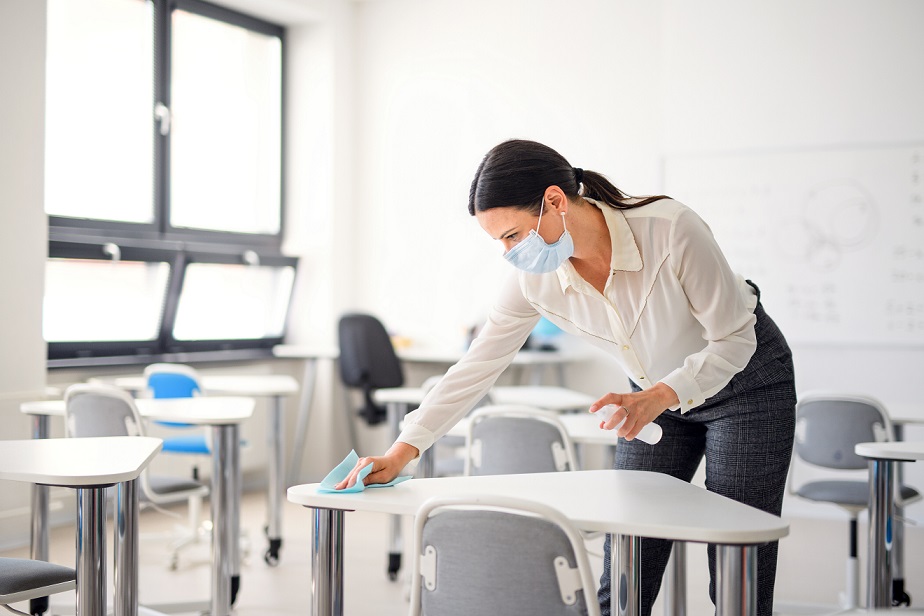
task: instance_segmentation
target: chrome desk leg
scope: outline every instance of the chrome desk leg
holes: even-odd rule
[[[867,594],[867,605],[869,609],[891,607],[891,583],[892,579],[891,562],[891,528],[893,512],[894,464],[888,460],[869,459],[870,484]]]
[[[755,616],[757,612],[757,546],[739,545],[716,545],[716,616]]]
[[[343,616],[343,550],[344,510],[313,509],[311,566],[312,578],[311,616]]]
[[[894,504],[893,515],[892,585],[891,596],[893,606],[910,606],[911,598],[906,591],[904,581],[905,577],[904,572],[904,543],[905,539],[904,522],[904,508]],[[895,492],[899,494],[904,481],[904,462],[895,462],[894,477]],[[896,421],[893,425],[894,436],[897,441],[904,441],[904,426]]]
[[[213,436],[211,514],[213,525],[212,533],[211,608],[211,616],[229,616],[231,611],[231,580],[235,569],[233,545],[238,541],[239,529],[235,529],[234,511],[237,505],[234,501],[234,485],[238,469],[233,468],[236,457],[232,453],[239,445],[237,425],[212,426]]]
[[[31,523],[30,556],[33,560],[47,561],[49,556],[49,538],[48,523],[49,501],[49,486],[33,484],[31,490]],[[35,415],[32,419],[32,439],[43,439],[49,437],[49,419],[47,415]],[[30,614],[44,614],[48,608],[48,596],[30,600]]]
[[[139,547],[138,526],[138,516],[139,498],[137,488],[137,480],[116,484],[116,503],[114,531],[115,536],[114,551],[114,603],[113,610],[114,616],[138,616],[138,551]]]
[[[611,616],[639,616],[640,610],[640,538],[629,535],[613,534],[611,543]]]
[[[228,453],[231,467],[230,512],[229,544],[231,549],[231,586],[230,605],[234,606],[241,584],[241,539],[240,509],[242,497],[242,471],[240,459],[240,434],[239,425],[235,424],[226,428],[233,432],[233,436]]]
[[[686,610],[686,542],[674,541],[670,558],[666,572],[664,582],[665,595],[664,610],[665,616],[686,616]]]
[[[317,358],[307,358],[305,361],[297,419],[293,448],[289,466],[287,483],[289,486],[297,484],[303,454],[312,407],[317,368]]]
[[[281,506],[284,496],[283,480],[284,476],[284,441],[282,437],[283,431],[284,403],[283,396],[279,395],[273,397],[273,407],[268,416],[269,422],[267,436],[268,455],[270,456],[268,467],[267,509],[268,513],[266,532],[269,544],[263,560],[270,566],[276,566],[279,562],[279,554],[282,544],[282,510]]]
[[[396,580],[401,567],[402,551],[402,529],[401,525],[402,519],[400,515],[392,515],[390,522],[390,536],[387,573],[390,580]],[[400,423],[407,411],[408,404],[393,402],[386,403],[387,418],[392,434],[392,439],[396,440],[400,432]]]
[[[107,556],[105,532],[106,512],[106,487],[90,487],[77,489],[77,532],[76,555],[77,593],[76,616],[105,616],[107,612],[107,575],[106,560]]]

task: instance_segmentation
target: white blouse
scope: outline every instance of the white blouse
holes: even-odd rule
[[[743,370],[756,349],[755,322],[756,292],[742,277],[732,272],[709,228],[695,212],[675,200],[666,199],[633,209],[621,210],[587,199],[602,210],[612,239],[611,275],[602,294],[580,277],[568,260],[555,271],[544,274],[516,273],[508,282],[481,331],[465,355],[426,396],[419,409],[407,415],[404,428],[398,439],[424,452],[484,396],[522,346],[541,315],[566,332],[579,336],[610,353],[634,383],[645,390],[660,381],[675,390],[681,403],[672,409],[686,413],[725,387],[735,374]]]

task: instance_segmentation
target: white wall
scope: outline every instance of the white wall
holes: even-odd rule
[[[42,394],[45,383],[45,348],[42,336],[42,297],[45,256],[47,252],[47,229],[43,206],[45,4],[32,0],[4,0],[0,5],[0,141],[0,261],[4,265],[0,271],[0,423],[4,427],[3,438],[30,438],[29,423],[20,416],[18,408],[20,402]],[[26,516],[19,515],[29,504],[29,486],[13,482],[0,482],[3,504],[0,514],[0,545],[27,531]]]

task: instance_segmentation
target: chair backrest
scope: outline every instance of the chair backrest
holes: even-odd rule
[[[564,426],[555,413],[523,405],[489,405],[472,412],[466,441],[465,475],[476,475],[514,474],[576,470],[574,446]]]
[[[860,395],[817,392],[809,392],[801,396],[797,404],[797,415],[794,451],[799,458],[811,464],[825,468],[847,470],[868,469],[868,460],[856,454],[853,447],[858,443],[894,440],[893,428],[885,407],[874,398]]]
[[[418,510],[415,522],[415,556],[412,586],[412,614],[438,614],[446,616],[467,616],[471,614],[541,614],[545,616],[600,615],[596,595],[596,585],[581,536],[560,512],[536,503],[519,499],[496,497],[451,497],[429,500]]]
[[[373,389],[401,387],[404,382],[402,368],[385,327],[377,318],[369,314],[349,313],[341,316],[338,326],[339,354],[339,362],[340,374],[344,384],[350,387]]]
[[[144,436],[144,427],[139,413],[131,395],[119,388],[107,385],[89,384],[76,384],[67,388],[64,398],[65,402],[65,432],[67,437],[136,436]]]
[[[191,397],[203,394],[203,389],[198,372],[192,367],[184,364],[156,363],[147,366],[144,371],[147,391],[153,398],[178,398]]]

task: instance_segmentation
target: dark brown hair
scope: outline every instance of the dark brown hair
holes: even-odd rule
[[[537,142],[525,140],[508,140],[497,145],[487,153],[478,168],[470,189],[468,210],[470,214],[499,207],[513,207],[538,212],[546,189],[553,185],[558,186],[569,199],[580,196],[603,202],[617,209],[628,209],[641,206],[667,197],[663,195],[650,196],[637,201],[616,187],[603,175],[593,171],[576,169],[562,156],[551,148]]]

